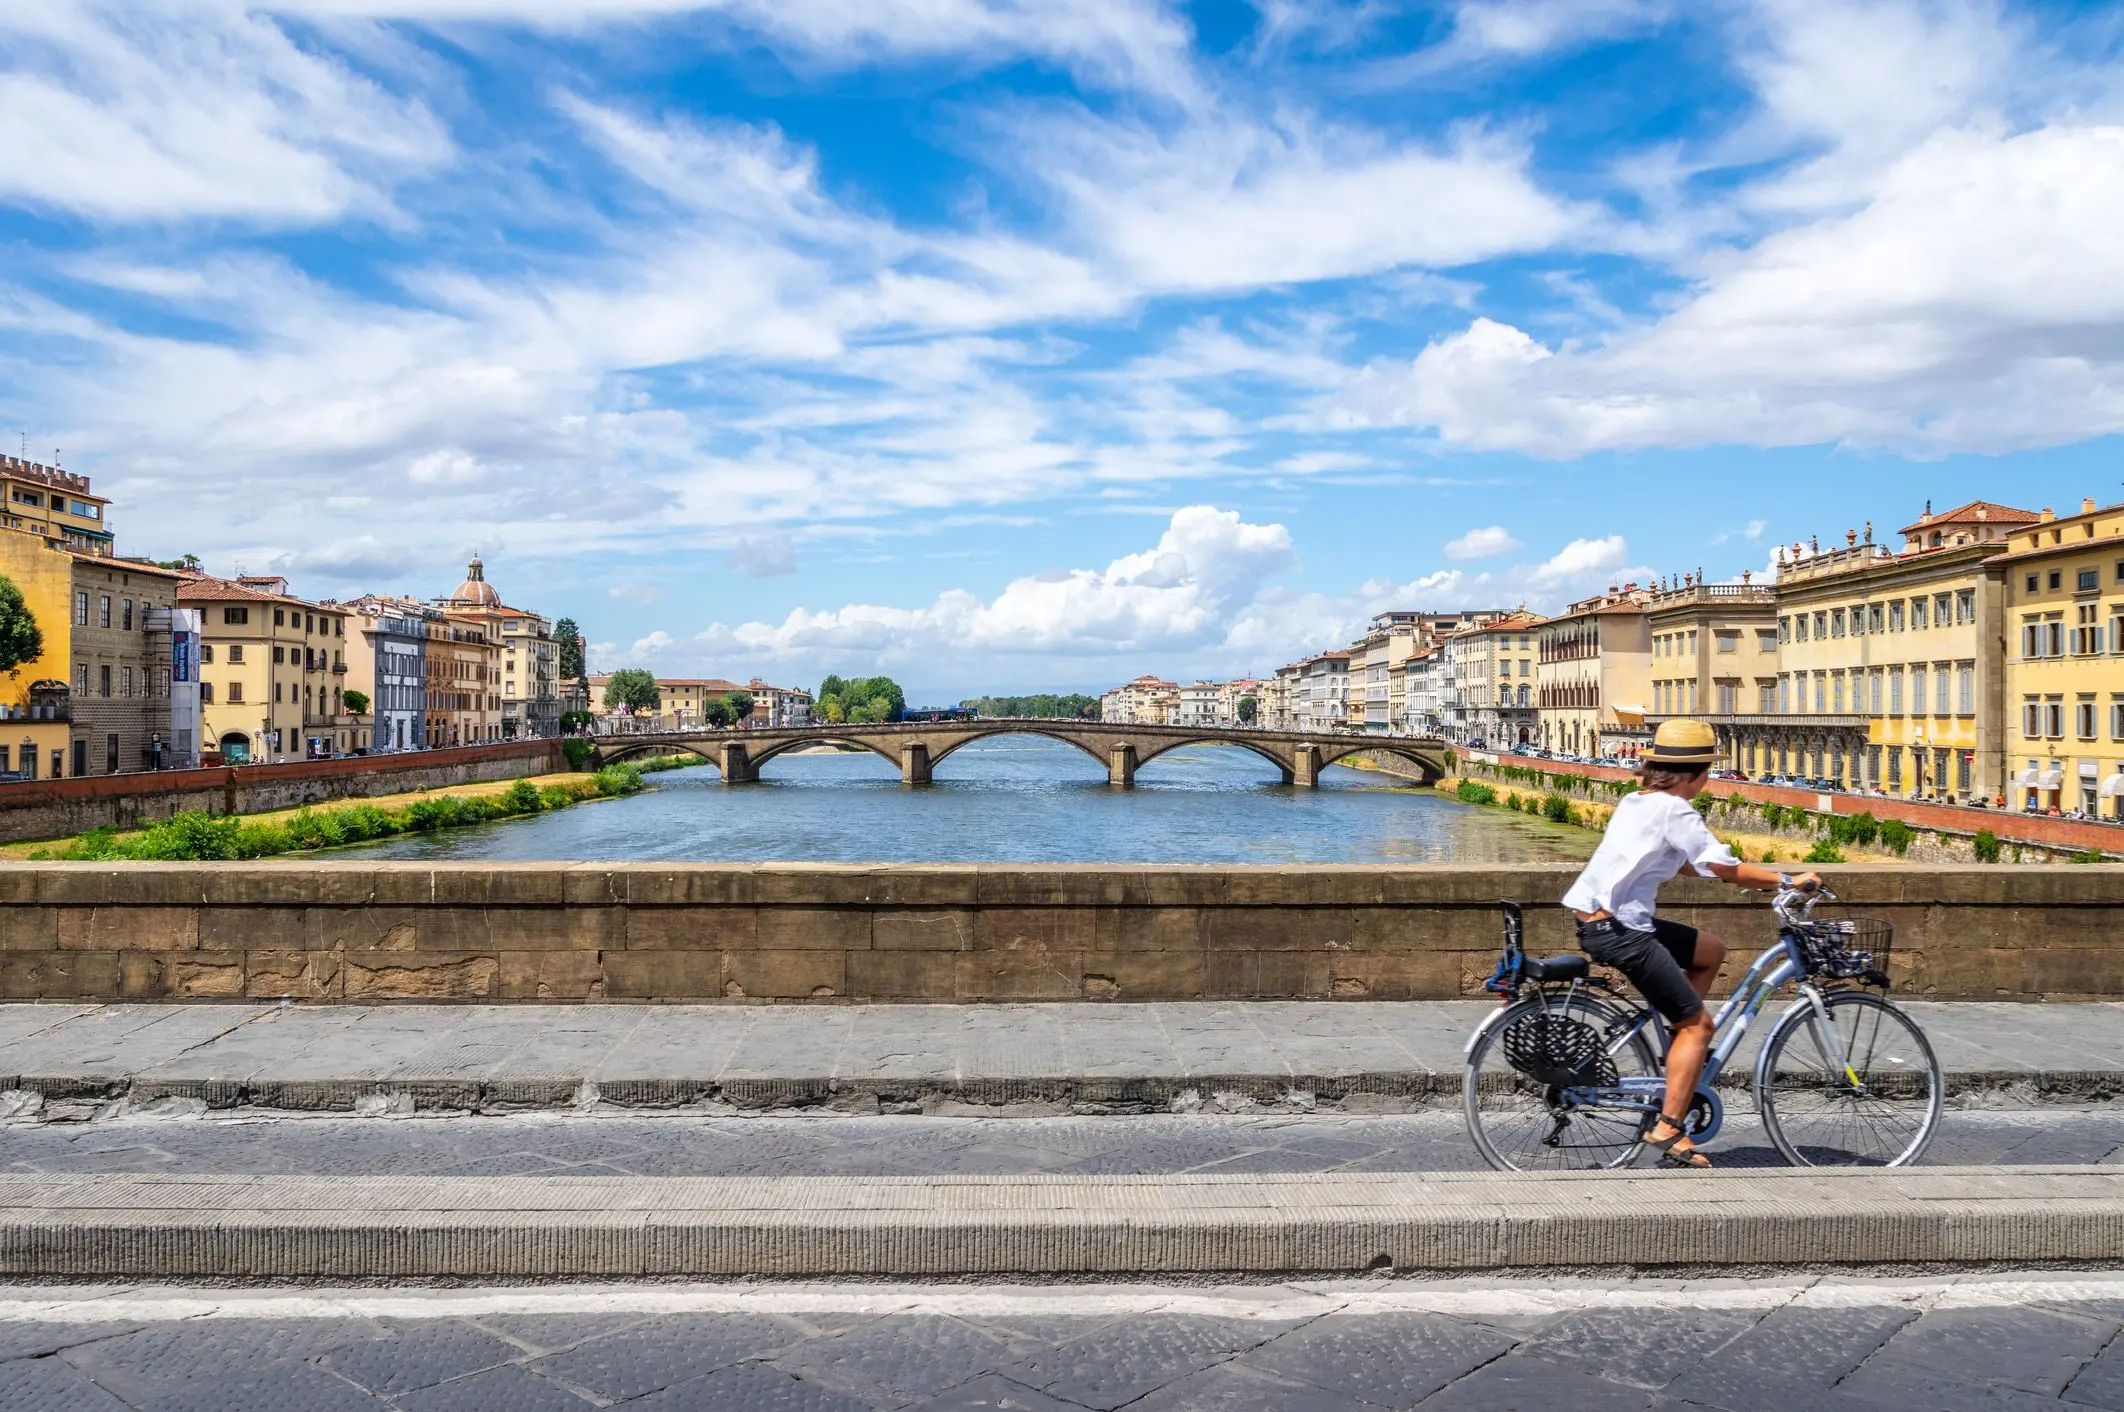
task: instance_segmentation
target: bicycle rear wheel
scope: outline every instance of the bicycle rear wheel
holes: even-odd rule
[[[1493,1169],[1513,1171],[1550,1171],[1627,1166],[1641,1148],[1645,1126],[1643,1113],[1636,1109],[1583,1107],[1562,1103],[1560,1089],[1522,1073],[1506,1056],[1506,1036],[1515,1024],[1544,1014],[1583,1023],[1601,1038],[1618,1079],[1657,1077],[1663,1072],[1641,1028],[1617,1042],[1632,1017],[1616,1006],[1583,992],[1561,1000],[1530,996],[1515,1003],[1479,1038],[1470,1053],[1464,1081],[1464,1112],[1472,1142]]]
[[[1904,1011],[1875,994],[1841,990],[1822,997],[1829,1021],[1825,1033],[1805,1003],[1788,1011],[1766,1042],[1755,1093],[1766,1133],[1783,1156],[1797,1166],[1901,1166],[1918,1160],[1938,1127],[1945,1088],[1940,1066],[1921,1030]]]

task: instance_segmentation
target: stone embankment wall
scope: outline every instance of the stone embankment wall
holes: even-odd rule
[[[1499,898],[1530,902],[1531,948],[1554,953],[1572,946],[1567,916],[1554,905],[1575,870],[1570,865],[1208,868],[1048,866],[282,863],[246,864],[29,863],[0,871],[0,999],[290,998],[301,1001],[939,1001],[1444,998],[1477,996],[1499,950]],[[1851,867],[1826,870],[1854,907],[1897,924],[1892,973],[1904,993],[1935,998],[2124,999],[2124,866]],[[1707,881],[1672,886],[1673,913],[1723,934],[1743,961],[1774,934],[1764,901]]]
[[[175,771],[146,772],[0,784],[0,842],[64,837],[104,826],[131,828],[187,810],[215,814],[248,813],[418,789],[512,778],[567,769],[559,740],[538,740],[449,748],[401,754]]]

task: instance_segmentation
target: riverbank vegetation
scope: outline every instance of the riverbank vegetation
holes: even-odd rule
[[[1022,696],[987,696],[961,701],[960,705],[984,718],[997,719],[1096,719],[1100,700],[1089,695],[1039,693]]]
[[[137,831],[99,829],[28,852],[32,860],[239,861],[465,827],[528,816],[589,801],[629,796],[645,788],[644,774],[701,764],[694,756],[676,755],[606,766],[593,774],[516,780],[497,789],[478,792],[422,792],[391,807],[371,800],[262,816],[222,815],[182,812]]]

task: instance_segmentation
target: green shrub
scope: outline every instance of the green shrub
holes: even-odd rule
[[[447,801],[443,799],[424,799],[415,801],[404,810],[405,826],[410,832],[431,832],[445,825],[447,814]]]
[[[1462,779],[1456,787],[1456,796],[1460,802],[1479,805],[1495,804],[1498,797],[1497,792],[1491,787],[1472,780]],[[600,771],[598,778],[602,779],[604,772]]]
[[[1736,790],[1729,795],[1724,802],[1728,810],[1736,812],[1743,812],[1751,807],[1751,802]]]
[[[1981,829],[1975,833],[1972,842],[1972,850],[1977,861],[1985,863],[1998,863],[2002,854],[2000,840],[1994,832],[1988,829]]]
[[[513,782],[501,797],[506,808],[513,814],[529,814],[539,812],[544,806],[540,790],[528,779],[520,779]]]
[[[1905,855],[1916,835],[1910,826],[1898,819],[1882,820],[1879,827],[1880,840],[1883,845],[1899,856]]]
[[[1562,795],[1553,793],[1546,796],[1541,803],[1542,816],[1552,822],[1570,822],[1572,814],[1572,809],[1569,801]]]
[[[1700,815],[1707,816],[1716,801],[1713,795],[1707,790],[1698,793],[1691,801],[1692,805]]]
[[[587,739],[571,737],[563,740],[562,744],[565,757],[571,769],[580,770],[585,768],[595,755],[596,749],[595,743]]]
[[[2066,861],[2071,864],[2098,864],[2108,862],[2107,856],[2099,850],[2084,850],[2072,854]]]
[[[1825,838],[1817,841],[1801,861],[1812,864],[1842,863],[1847,860],[1831,840]]]
[[[1781,805],[1773,802],[1762,804],[1761,810],[1766,826],[1774,830],[1783,826],[1786,820],[1786,808]]]
[[[600,768],[592,778],[600,796],[619,797],[639,792],[644,786],[642,769],[631,763],[621,763]],[[1494,791],[1486,791],[1491,797],[1494,801]]]

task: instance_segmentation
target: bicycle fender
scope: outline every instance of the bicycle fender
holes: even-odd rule
[[[1473,1048],[1490,1030],[1494,1029],[1519,1002],[1515,1001],[1511,1004],[1501,1006],[1491,1012],[1471,1033],[1463,1045],[1463,1058],[1471,1057]]]

